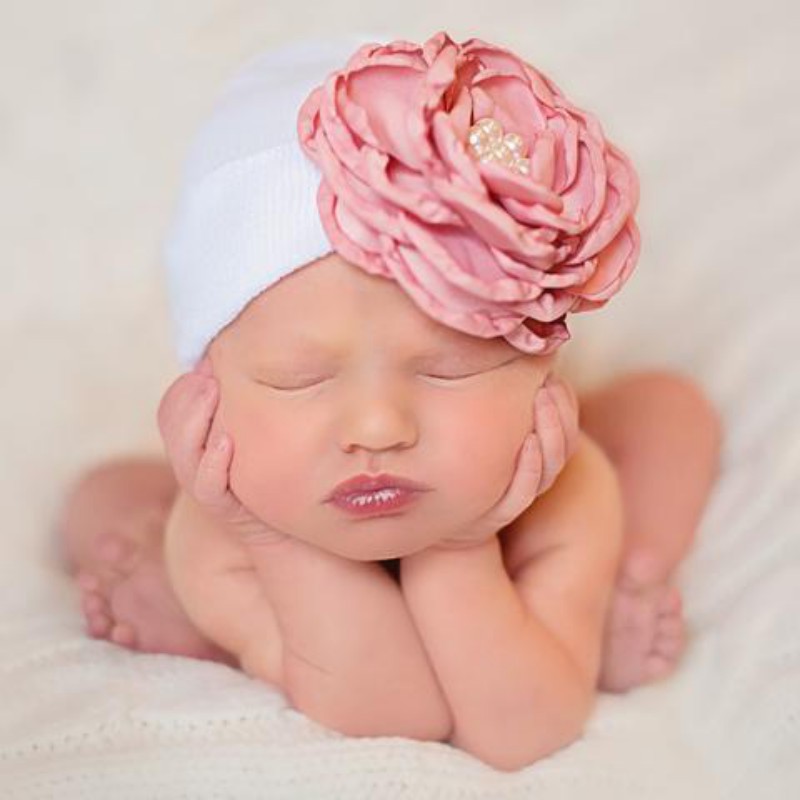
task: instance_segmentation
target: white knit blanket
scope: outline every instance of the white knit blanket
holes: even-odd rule
[[[302,30],[293,2],[144,0],[111,4],[79,0],[71,3],[10,4],[0,30],[0,221],[4,290],[0,304],[2,495],[5,534],[0,541],[0,791],[3,800],[281,798],[463,798],[777,800],[800,797],[800,427],[800,236],[800,63],[793,54],[799,19],[794,0],[638,2],[502,3],[488,28],[485,3],[462,3],[463,16],[450,20],[435,3],[401,3],[388,17],[361,17],[367,7],[355,0],[322,5],[307,18],[314,31],[359,25],[418,40],[445,26],[457,40],[477,35],[523,50],[577,101],[598,112],[608,135],[631,153],[643,180],[640,219],[644,245],[638,273],[606,309],[574,318],[564,364],[580,390],[623,371],[651,365],[679,369],[698,380],[721,409],[726,427],[722,472],[692,551],[679,574],[690,631],[689,648],[675,677],[624,696],[603,695],[582,740],[518,773],[500,773],[448,745],[395,738],[347,739],[290,709],[282,694],[224,666],[174,657],[136,654],[84,635],[76,590],[60,571],[50,529],[68,480],[92,461],[121,453],[158,450],[154,411],[161,392],[175,374],[156,250],[172,202],[187,138],[223,81],[247,55]]]

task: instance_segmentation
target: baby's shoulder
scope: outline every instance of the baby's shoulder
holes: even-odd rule
[[[600,550],[606,548],[617,549],[622,532],[622,499],[618,475],[615,466],[601,446],[584,431],[580,431],[577,448],[548,491],[538,497],[525,511],[503,530],[501,537],[507,570],[513,575],[522,565],[546,550],[568,544],[580,544]]]

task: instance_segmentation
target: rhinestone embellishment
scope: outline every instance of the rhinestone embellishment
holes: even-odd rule
[[[475,158],[482,162],[494,161],[519,174],[528,175],[530,170],[529,160],[526,156],[524,141],[520,135],[512,132],[506,133],[499,121],[492,117],[484,117],[476,122],[469,130],[467,138],[468,149]]]

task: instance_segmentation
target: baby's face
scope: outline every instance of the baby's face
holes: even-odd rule
[[[522,354],[501,338],[485,340],[445,327],[423,313],[394,281],[370,275],[333,253],[290,274],[256,298],[212,343],[209,353],[221,390],[217,421],[234,439],[231,488],[250,510],[282,531],[336,554],[361,561],[400,557],[424,549],[445,538],[453,538],[498,501],[510,481],[522,441],[533,425],[533,398],[553,365],[554,355],[545,357]],[[360,473],[393,473],[431,486],[400,514],[356,519],[325,500],[337,484]]]

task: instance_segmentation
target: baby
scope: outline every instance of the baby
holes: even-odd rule
[[[519,769],[580,737],[599,690],[621,692],[671,674],[686,644],[675,571],[688,550],[719,468],[720,418],[696,384],[681,375],[659,370],[631,373],[579,398],[556,372],[557,349],[567,340],[566,313],[599,308],[626,282],[639,253],[636,174],[625,155],[605,139],[597,119],[568,102],[554,83],[506,49],[475,39],[458,44],[441,31],[422,44],[335,39],[294,44],[256,58],[238,75],[193,146],[182,204],[165,251],[180,355],[188,370],[167,388],[157,415],[169,460],[123,459],[100,465],[81,478],[68,496],[60,526],[69,564],[81,587],[88,631],[125,647],[221,661],[281,689],[294,707],[326,726],[352,736],[394,735],[450,742],[501,770]]]

